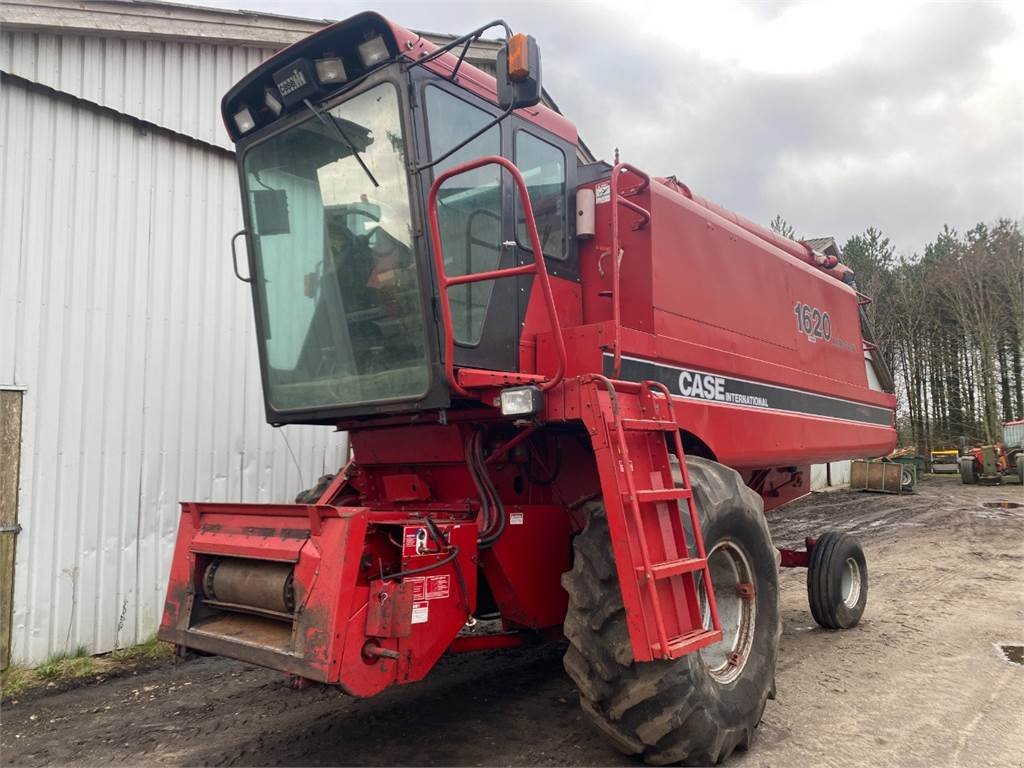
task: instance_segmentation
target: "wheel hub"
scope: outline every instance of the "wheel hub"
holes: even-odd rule
[[[856,561],[852,558],[848,558],[845,562],[843,572],[841,578],[841,594],[844,604],[849,608],[855,608],[860,598],[861,586],[861,575],[860,568]]]
[[[717,543],[708,555],[708,567],[711,577],[723,638],[718,643],[701,649],[700,653],[709,674],[720,684],[730,683],[741,674],[748,660],[753,643],[756,612],[756,596],[750,560],[738,543],[730,540]],[[710,629],[712,625],[706,590],[701,579],[698,588],[704,628]]]

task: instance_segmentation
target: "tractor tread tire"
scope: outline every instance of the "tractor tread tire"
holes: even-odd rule
[[[574,540],[574,567],[561,578],[570,600],[563,630],[570,643],[563,665],[579,689],[583,714],[623,753],[641,756],[647,764],[716,764],[736,750],[746,750],[774,687],[774,675],[781,624],[778,615],[777,562],[759,497],[744,484],[737,472],[709,460],[693,457],[686,460],[703,529],[707,529],[709,520],[741,520],[758,544],[757,562],[750,563],[759,580],[758,621],[765,624],[755,631],[755,643],[743,672],[734,682],[721,686],[708,675],[699,651],[672,661],[634,662],[603,503],[599,499],[586,504],[587,525]],[[714,543],[706,541],[709,552]]]
[[[336,474],[327,474],[322,476],[313,487],[302,491],[295,496],[295,504],[316,504],[334,479]]]
[[[977,476],[974,469],[973,459],[966,461],[962,460],[968,457],[961,457],[958,461],[958,467],[960,476],[961,484],[977,484]]]
[[[811,553],[807,573],[807,584],[808,600],[813,619],[822,627],[828,629],[847,629],[857,625],[863,613],[868,593],[868,574],[862,549],[854,537],[840,531],[829,531],[818,537]],[[852,557],[856,560],[860,570],[861,582],[861,594],[857,605],[851,609],[843,603],[840,586],[841,574],[847,559]]]

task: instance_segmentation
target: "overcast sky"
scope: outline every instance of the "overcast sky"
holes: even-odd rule
[[[610,160],[617,145],[623,158],[657,175],[675,174],[697,192],[765,225],[779,212],[805,237],[833,235],[842,240],[874,224],[890,236],[902,254],[919,250],[946,224],[964,230],[980,220],[1024,216],[1024,3],[991,2],[924,4],[905,2],[787,3],[567,1],[559,2],[468,2],[379,0],[370,5],[342,0],[192,0],[197,3],[338,20],[371,6],[411,29],[462,34],[499,16],[538,39],[542,53],[544,85],[597,156]]]

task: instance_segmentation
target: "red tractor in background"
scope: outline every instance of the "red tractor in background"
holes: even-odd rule
[[[715,763],[748,744],[773,691],[779,634],[778,567],[807,567],[810,610],[824,628],[850,628],[864,610],[868,577],[862,549],[849,535],[827,531],[801,551],[774,549],[763,513],[806,494],[810,463],[887,454],[895,446],[894,397],[882,384],[889,379],[862,322],[862,298],[843,265],[704,200],[675,178],[654,178],[627,163],[577,165],[575,126],[542,104],[537,42],[496,21],[441,48],[374,13],[365,13],[326,28],[272,57],[226,93],[221,108],[237,150],[248,248],[248,282],[252,293],[268,421],[272,424],[328,424],[349,432],[354,458],[292,504],[184,503],[160,635],[183,651],[225,655],[364,696],[423,678],[442,655],[567,638],[565,668],[579,687],[583,711],[619,748],[652,763]],[[463,61],[470,44],[493,26],[507,35],[495,79]],[[481,618],[501,620],[496,632],[467,631]]]
[[[1002,483],[1017,484],[1024,484],[1024,420],[1007,422],[1003,426],[1003,433],[1000,441],[993,444],[970,447],[963,445],[958,460],[958,465],[962,484],[998,484]]]

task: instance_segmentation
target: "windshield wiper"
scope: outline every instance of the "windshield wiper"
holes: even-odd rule
[[[311,103],[308,98],[303,100],[306,105],[322,123],[330,128],[333,128],[349,148],[361,167],[375,187],[381,187],[373,174],[364,161],[353,143],[345,133],[333,115],[327,112],[327,117]]]

